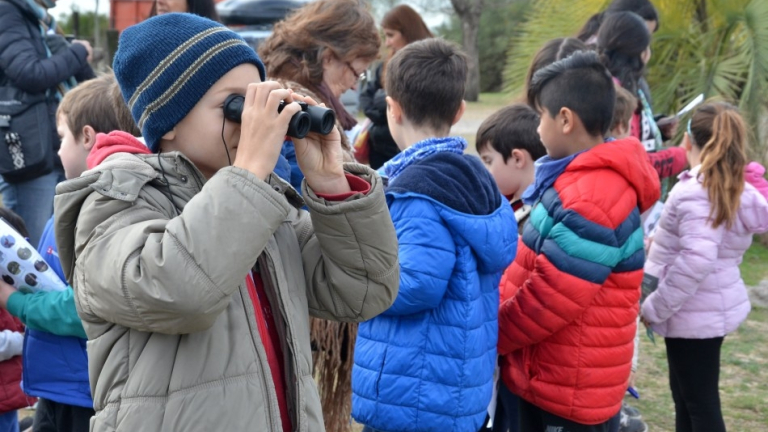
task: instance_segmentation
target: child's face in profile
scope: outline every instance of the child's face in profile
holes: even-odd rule
[[[242,64],[232,69],[218,80],[204,95],[187,115],[175,127],[172,131],[163,136],[160,145],[162,152],[179,151],[192,161],[206,178],[210,178],[220,169],[229,165],[227,154],[228,148],[230,160],[234,162],[240,137],[240,124],[224,120],[223,105],[226,98],[232,93],[244,95],[249,84],[261,82],[258,69],[253,64]]]
[[[540,123],[537,131],[546,150],[548,155],[553,159],[560,159],[571,154],[566,137],[564,136],[561,115],[560,113],[553,117],[547,108],[539,108],[540,119]]]
[[[83,131],[78,139],[70,129],[67,123],[67,116],[62,114],[57,117],[57,132],[61,139],[61,145],[58,153],[65,171],[65,175],[67,179],[71,179],[79,177],[87,168],[86,160],[93,143],[86,143],[85,135]]]
[[[523,192],[533,181],[533,169],[526,169],[533,167],[533,161],[531,156],[526,150],[514,149],[509,157],[505,162],[503,155],[494,149],[489,141],[479,153],[484,164],[493,177],[501,193],[509,199],[518,199]]]

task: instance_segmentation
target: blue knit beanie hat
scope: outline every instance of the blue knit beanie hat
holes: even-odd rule
[[[255,52],[240,36],[218,23],[196,15],[184,13],[171,13],[157,16],[126,29],[120,36],[118,48],[114,58],[113,68],[123,96],[151,152],[159,152],[159,143],[162,136],[173,129],[192,109],[208,90],[224,75],[237,66],[247,63],[257,66],[263,82],[266,74],[263,64]]]

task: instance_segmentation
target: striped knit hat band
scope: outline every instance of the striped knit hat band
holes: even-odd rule
[[[186,116],[209,89],[224,75],[236,66],[247,63],[254,64],[258,69],[263,82],[265,78],[264,66],[254,51],[237,34],[215,22],[195,15],[172,13],[158,16],[126,29],[121,36],[113,67],[124,98],[150,149],[154,152],[158,152],[160,139]]]

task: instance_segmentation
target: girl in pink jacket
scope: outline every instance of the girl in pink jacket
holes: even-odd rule
[[[694,112],[683,141],[692,170],[680,174],[680,182],[674,187],[666,204],[645,266],[646,282],[656,280],[659,287],[643,302],[641,312],[643,322],[665,338],[669,367],[670,385],[676,411],[676,432],[691,431],[725,432],[718,391],[720,350],[724,337],[738,328],[750,312],[750,302],[738,268],[744,254],[751,244],[754,233],[768,232],[768,182],[758,174],[762,168],[754,163],[748,165],[745,152],[747,133],[743,120],[735,107],[727,103],[717,102],[704,105]]]

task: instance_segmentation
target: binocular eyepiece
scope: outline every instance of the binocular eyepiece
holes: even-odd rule
[[[309,105],[304,102],[298,102],[302,110],[293,115],[290,120],[287,135],[294,138],[301,139],[305,137],[310,132],[314,132],[326,135],[330,133],[335,126],[336,119],[334,111],[330,109],[318,106]],[[244,96],[236,94],[231,94],[225,100],[223,108],[225,118],[236,123],[241,123],[241,119],[244,103]],[[278,113],[282,112],[286,105],[286,101],[281,101],[278,107]]]

